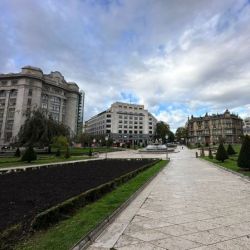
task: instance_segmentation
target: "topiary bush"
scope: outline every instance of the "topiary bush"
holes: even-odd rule
[[[56,154],[54,154],[58,157],[62,156],[61,155],[61,153],[60,149],[57,149]]]
[[[238,166],[241,168],[246,169],[250,169],[250,137],[247,135],[246,135],[243,141],[243,143],[239,154],[238,161]]]
[[[14,156],[19,158],[21,156],[21,152],[19,148],[20,147],[18,147],[15,152]]]
[[[228,156],[223,144],[224,143],[220,143],[220,144],[217,150],[216,156],[216,160],[223,162],[227,159],[228,159]]]
[[[70,152],[69,147],[67,147],[64,157],[67,159],[68,158],[70,158]]]
[[[32,160],[33,161],[37,159],[37,155],[32,146],[29,146],[24,153],[21,159],[21,161],[27,161],[29,164]]]
[[[200,152],[200,156],[203,157],[205,157],[204,147],[202,147]]]
[[[236,154],[236,153],[231,144],[229,144],[227,149],[227,153],[228,155],[232,155]]]

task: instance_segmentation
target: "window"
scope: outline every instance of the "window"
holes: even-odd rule
[[[119,119],[122,119],[122,115],[119,115]]]
[[[122,123],[122,120],[119,120],[119,123]]]
[[[134,125],[134,129],[137,129],[139,127],[135,126]]]
[[[29,89],[28,94],[28,96],[32,96],[32,89]]]
[[[12,130],[13,126],[13,122],[15,121],[11,120],[7,120],[6,126],[6,130]]]
[[[109,124],[106,125],[107,128],[111,128],[111,125]]]
[[[42,103],[42,109],[47,109],[48,107],[47,103]]]
[[[129,121],[129,124],[133,124],[133,121]]]
[[[27,104],[28,106],[32,104],[31,103],[32,99],[29,98],[27,101]]]
[[[119,125],[118,128],[122,128],[122,125]]]
[[[5,111],[0,111],[0,118],[3,118],[4,112]]]
[[[9,105],[11,106],[15,106],[16,104],[16,100],[17,99],[13,98],[9,100]]]
[[[136,116],[135,115],[134,120],[138,120],[138,117]]]
[[[130,130],[129,133],[130,134],[132,134],[134,132]]]
[[[124,124],[128,124],[128,121],[124,121]]]
[[[107,114],[107,118],[110,118],[112,116],[109,114]]]
[[[124,130],[124,134],[127,134],[127,130]]]
[[[10,93],[10,97],[16,97],[17,95],[17,90],[11,90]]]
[[[143,134],[143,131],[139,131],[139,134]]]
[[[143,120],[143,117],[139,117],[139,120]]]
[[[127,119],[129,117],[125,116],[124,115],[124,119]]]
[[[128,119],[133,120],[133,117],[131,116],[128,117],[130,118]]]
[[[14,108],[9,108],[8,112],[7,117],[11,119],[14,118],[15,110]]]
[[[152,126],[149,126],[149,129],[152,129]]]
[[[143,126],[139,126],[139,129],[143,129]]]
[[[5,90],[1,90],[0,93],[0,97],[6,97],[6,91]]]
[[[11,82],[11,84],[14,84],[12,85],[17,84],[18,80],[16,79],[12,79]]]
[[[124,125],[124,128],[127,128],[127,125]]]
[[[111,121],[111,119],[106,119],[106,123],[110,123]]]
[[[4,107],[5,105],[5,100],[0,100],[0,107]]]
[[[121,134],[122,134],[122,130],[119,130],[118,133]]]

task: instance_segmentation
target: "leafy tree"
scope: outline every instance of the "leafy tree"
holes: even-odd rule
[[[14,156],[19,158],[21,156],[21,152],[19,148],[20,147],[18,147],[15,152]]]
[[[54,154],[58,157],[62,156],[61,155],[61,153],[60,149],[57,149],[56,154]]]
[[[28,116],[24,124],[21,128],[18,135],[18,143],[21,145],[45,146],[49,146],[52,142],[53,137],[62,135],[68,138],[69,138],[70,134],[69,130],[66,126],[61,123],[59,123],[52,119],[52,117],[47,117],[42,111],[38,110],[34,110],[31,114],[32,115]]]
[[[52,146],[56,148],[61,150],[62,149],[67,148],[69,144],[67,138],[64,136],[60,135],[60,136],[53,137],[52,142]]]
[[[241,168],[246,169],[250,169],[250,137],[247,135],[246,135],[243,141],[243,144],[242,144],[238,159],[238,166]]]
[[[236,153],[231,144],[229,144],[227,149],[227,153],[228,155],[232,155],[236,154]]]
[[[180,127],[178,128],[177,129],[175,135],[175,136],[177,140],[178,141],[182,141],[182,139],[183,137],[185,141],[187,137],[187,129],[184,127]]]
[[[205,157],[204,147],[202,147],[200,152],[200,156],[203,157]]]
[[[217,148],[216,158],[217,160],[223,162],[227,159],[228,159],[228,156],[223,144],[224,143],[220,143],[218,149]]]
[[[168,142],[174,142],[175,138],[175,136],[173,132],[171,131],[170,131],[166,134],[168,134]]]
[[[36,152],[34,150],[32,146],[29,146],[24,153],[21,159],[21,161],[27,161],[29,163],[32,161],[36,160],[37,158]]]
[[[157,123],[156,126],[155,135],[155,139],[162,139],[163,143],[164,142],[166,141],[165,136],[168,135],[169,131],[170,133],[170,126],[166,123],[162,121],[161,121]]]

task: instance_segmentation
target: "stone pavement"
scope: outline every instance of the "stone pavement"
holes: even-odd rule
[[[171,162],[143,191],[116,219],[96,240],[88,249],[91,250],[101,250],[113,248],[121,250],[132,250],[137,249],[150,250],[167,249],[171,250],[182,249],[209,250],[227,249],[228,250],[245,250],[250,249],[250,183],[236,175],[217,168],[207,162],[194,158],[194,151],[183,149],[180,153],[171,155]]]

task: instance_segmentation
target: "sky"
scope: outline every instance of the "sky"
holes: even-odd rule
[[[74,81],[86,92],[85,107],[85,120],[106,109],[115,101],[129,102],[141,104],[159,119],[169,123],[172,130],[184,125],[189,115],[199,116],[207,113],[220,113],[228,109],[244,118],[250,115],[250,0],[104,0],[0,0],[0,73],[19,72],[22,66],[29,65],[40,67],[45,74],[54,71],[60,71],[67,81]]]

